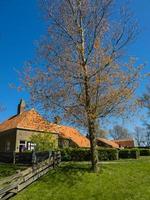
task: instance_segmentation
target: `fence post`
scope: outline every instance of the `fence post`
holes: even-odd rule
[[[37,162],[37,157],[35,151],[36,150],[33,150],[32,155],[32,164],[36,164]]]
[[[49,155],[48,160],[49,158],[49,164],[50,164],[52,153],[50,149],[49,151]]]
[[[53,153],[53,167],[54,169],[56,165],[55,161],[56,155],[54,150]]]
[[[59,165],[61,162],[61,151],[59,151]]]
[[[58,152],[56,150],[55,155],[55,160],[56,164],[54,165],[58,166]]]
[[[59,165],[60,161],[60,154],[58,150],[57,152],[57,165]]]
[[[117,150],[117,157],[116,155],[118,161],[119,159],[119,150]]]
[[[16,162],[16,153],[17,152],[13,151],[13,163],[15,166]]]

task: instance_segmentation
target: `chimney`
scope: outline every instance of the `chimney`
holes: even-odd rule
[[[25,101],[22,99],[21,99],[19,104],[18,105],[17,113],[18,115],[24,112],[25,110],[26,104],[25,106]]]
[[[55,116],[54,119],[54,123],[56,124],[60,124],[61,120],[61,117],[57,116]]]

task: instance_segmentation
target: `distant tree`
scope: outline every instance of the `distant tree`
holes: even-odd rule
[[[22,81],[30,93],[32,102],[39,106],[47,111],[52,111],[58,115],[64,120],[68,121],[87,129],[90,141],[92,170],[96,172],[98,168],[97,166],[96,133],[96,121],[106,117],[122,113],[133,103],[132,98],[137,87],[138,80],[141,66],[135,66],[135,59],[131,58],[127,61],[127,59],[123,59],[125,47],[131,42],[133,42],[137,34],[137,24],[133,16],[126,7],[122,5],[119,7],[118,1],[114,0],[51,0],[42,0],[41,3],[47,22],[47,34],[40,43],[38,50],[38,63],[33,64],[29,63],[23,75]]]
[[[149,87],[148,85],[147,90],[143,95],[143,96],[140,100],[141,105],[146,108],[147,108],[148,112],[148,115],[150,115],[150,85]]]
[[[149,87],[148,85],[147,90],[143,95],[143,96],[140,100],[139,102],[141,103],[141,106],[146,108],[148,112],[148,118],[149,120],[150,112],[150,85]],[[145,124],[146,128],[145,139],[145,144],[146,146],[150,146],[150,123],[148,119],[147,122]]]
[[[113,127],[114,128],[109,131],[110,136],[115,140],[124,139],[132,138],[131,137],[131,136],[126,128],[123,127],[119,125],[116,125]]]
[[[106,138],[108,133],[108,132],[102,129],[98,129],[97,131],[96,129],[96,138]]]
[[[149,147],[150,147],[150,124],[147,124],[146,131],[145,139],[146,141],[146,146]]]
[[[33,134],[30,139],[33,144],[35,144],[35,150],[38,151],[46,151],[54,149],[56,146],[56,141],[52,134],[48,133],[40,133],[38,134]]]
[[[145,141],[146,137],[145,139],[146,134],[144,133],[146,133],[145,128],[140,127],[136,126],[134,130],[134,131],[133,135],[136,141],[138,146],[145,146]]]

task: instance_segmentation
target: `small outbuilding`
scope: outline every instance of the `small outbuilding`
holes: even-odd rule
[[[121,139],[119,140],[112,140],[112,142],[114,142],[118,144],[120,146],[118,147],[128,148],[132,148],[136,145],[134,145],[134,140],[132,139]]]

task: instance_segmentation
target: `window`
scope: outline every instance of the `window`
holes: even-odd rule
[[[35,144],[31,142],[27,142],[27,150],[30,150],[28,151],[33,150],[34,150],[36,145],[37,144]]]
[[[25,141],[22,141],[21,139],[20,143],[21,145],[25,145]]]
[[[71,142],[67,139],[59,138],[58,143],[59,147],[62,148],[69,147],[69,142]]]
[[[26,150],[26,142],[24,140],[20,140],[19,148],[19,152],[22,152]]]

